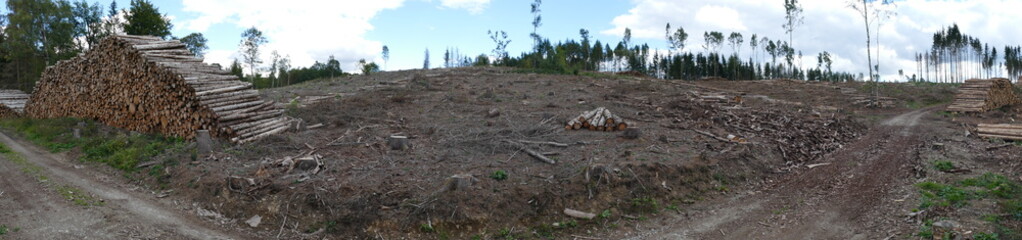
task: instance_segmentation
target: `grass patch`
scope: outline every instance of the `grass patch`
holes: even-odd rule
[[[54,187],[54,190],[58,192],[61,196],[77,205],[82,206],[97,206],[102,205],[102,202],[96,199],[89,195],[83,194],[85,192],[75,187],[64,185],[59,185]]]
[[[948,172],[955,169],[955,167],[953,163],[949,161],[945,160],[939,160],[933,162],[934,168],[939,171],[946,172]]]
[[[170,148],[183,146],[184,141],[180,138],[146,134],[129,133],[124,131],[112,131],[108,132],[100,131],[98,125],[94,121],[69,118],[47,119],[9,119],[0,121],[0,126],[18,132],[26,139],[37,145],[42,146],[52,152],[61,152],[80,147],[82,154],[80,160],[104,163],[112,167],[128,172],[134,172],[138,163],[151,158]],[[80,139],[73,136],[76,128],[80,130]]]
[[[976,194],[968,190],[950,185],[943,184],[932,182],[924,182],[916,185],[917,187],[921,189],[922,199],[920,206],[921,210],[933,206],[943,206],[962,207],[968,204],[967,200],[974,199]]]
[[[919,209],[925,209],[930,207],[939,206],[961,207],[967,205],[970,200],[983,199],[993,199],[997,201],[998,208],[994,214],[984,214],[982,220],[993,223],[998,232],[987,234],[977,234],[975,239],[1022,239],[1022,232],[1016,227],[1022,225],[1022,185],[1004,176],[991,173],[986,173],[978,177],[970,178],[951,184],[943,184],[931,182],[924,182],[916,185],[920,190],[922,197]],[[927,231],[931,229],[932,222],[927,222],[918,235],[925,238],[932,237],[932,231]]]

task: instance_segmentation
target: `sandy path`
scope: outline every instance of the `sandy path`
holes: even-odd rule
[[[0,224],[6,225],[11,232],[1,237],[16,239],[236,239],[240,238],[223,231],[189,213],[185,213],[158,203],[150,196],[124,190],[120,187],[101,179],[108,177],[87,169],[75,169],[74,165],[61,157],[13,139],[0,132],[0,141],[30,163],[43,169],[41,173],[48,178],[44,184],[34,176],[23,171],[23,167],[0,154],[0,193]],[[66,199],[54,190],[53,185],[73,186],[105,202],[100,206],[80,206]]]
[[[638,226],[636,231],[624,238],[637,239],[882,239],[910,234],[897,231],[902,212],[906,186],[911,186],[912,167],[918,159],[917,148],[924,138],[926,124],[920,124],[924,115],[931,113],[933,109],[921,109],[901,114],[885,121],[858,140],[824,157],[816,162],[830,164],[808,169],[804,169],[779,178],[765,189],[697,204],[690,207],[686,214],[670,216]]]

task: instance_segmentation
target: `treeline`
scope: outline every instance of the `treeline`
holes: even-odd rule
[[[291,69],[289,63],[289,58],[281,58],[275,52],[272,65],[268,69],[277,69],[264,76],[260,73],[256,73],[253,75],[244,75],[241,63],[235,60],[228,69],[233,74],[240,78],[250,80],[255,88],[268,88],[285,86],[304,82],[315,79],[341,77],[352,75],[343,71],[340,66],[340,62],[332,55],[325,63],[317,61],[309,67],[303,67]]]
[[[667,79],[683,79],[724,78],[734,80],[752,80],[774,78],[786,78],[823,81],[852,81],[863,77],[847,73],[831,71],[831,55],[826,52],[818,53],[816,68],[801,68],[802,52],[794,49],[788,41],[772,41],[765,37],[760,38],[754,33],[748,42],[750,47],[756,55],[761,50],[770,55],[772,61],[766,62],[756,58],[742,59],[740,52],[744,47],[745,39],[741,33],[732,33],[726,36],[721,32],[712,31],[703,33],[704,41],[703,52],[695,53],[685,51],[688,35],[681,27],[674,29],[668,23],[665,29],[665,35],[670,51],[665,52],[650,48],[648,44],[634,44],[631,40],[631,30],[626,28],[622,39],[613,45],[592,39],[587,29],[580,29],[579,33],[581,40],[570,39],[555,43],[539,35],[536,31],[542,24],[540,0],[536,0],[531,6],[534,31],[530,35],[533,40],[533,50],[512,58],[505,49],[510,42],[505,31],[489,31],[489,36],[496,46],[492,52],[493,59],[492,64],[497,65],[573,74],[583,71],[627,71]],[[731,47],[731,54],[722,53],[720,49],[726,45]],[[782,58],[783,62],[778,62],[778,58]]]
[[[708,44],[704,46],[705,53],[683,52],[688,36],[681,27],[668,36],[669,46],[677,46],[667,53],[651,49],[648,44],[631,44],[631,30],[626,28],[623,39],[614,45],[597,40],[592,41],[586,29],[580,29],[581,41],[570,39],[553,44],[547,39],[541,39],[537,46],[530,52],[523,53],[517,57],[508,57],[501,47],[505,38],[491,38],[499,46],[494,51],[494,56],[500,56],[492,64],[497,65],[558,72],[572,74],[581,71],[612,71],[617,72],[628,71],[666,79],[683,79],[722,78],[734,80],[751,80],[777,78],[786,78],[825,81],[852,81],[860,77],[852,74],[832,71],[831,54],[824,52],[819,54],[816,68],[805,69],[797,67],[801,54],[784,41],[772,41],[766,38],[758,38],[755,34],[750,40],[750,46],[754,52],[763,51],[771,57],[769,62],[760,62],[753,58],[741,59],[739,54],[744,42],[741,33],[732,33],[728,38],[732,51],[731,55],[719,52],[725,41],[722,32],[705,32],[704,37]]]
[[[947,83],[959,83],[969,78],[981,77],[986,78],[1002,76],[1006,76],[1012,79],[1018,79],[1022,73],[1022,46],[1004,46],[1003,51],[1003,59],[999,57],[998,49],[982,42],[980,39],[962,33],[958,25],[954,24],[933,34],[932,46],[929,52],[917,53],[915,57],[918,77],[913,80]]]
[[[64,0],[8,0],[5,5],[10,12],[0,17],[0,85],[0,89],[18,89],[30,92],[46,67],[76,56],[110,35],[120,34],[157,36],[166,39],[178,39],[200,58],[208,48],[206,38],[200,33],[192,33],[180,38],[171,35],[172,24],[169,18],[148,0],[131,0],[128,9],[118,8],[116,0],[105,6],[98,3],[90,3],[85,0],[72,1]],[[289,56],[282,56],[276,52],[272,53],[271,61],[264,66],[260,46],[268,42],[259,30],[253,27],[244,31],[239,48],[243,61],[235,59],[234,63],[223,67],[246,81],[251,81],[257,88],[274,87],[304,82],[313,79],[348,75],[341,69],[340,64],[332,55],[326,62],[316,62],[312,66],[292,68]],[[364,74],[380,71],[377,64],[363,60],[358,65]],[[243,71],[243,66],[247,66],[249,71]]]
[[[69,59],[97,44],[106,37],[115,34],[148,35],[171,39],[178,39],[170,34],[172,25],[166,15],[161,14],[148,0],[132,0],[128,9],[118,8],[115,0],[107,6],[85,1],[49,0],[8,0],[5,5],[10,12],[0,17],[0,60],[0,88],[31,91],[46,66],[52,65],[61,60]],[[198,33],[193,33],[179,39],[198,55],[207,49],[205,37]]]

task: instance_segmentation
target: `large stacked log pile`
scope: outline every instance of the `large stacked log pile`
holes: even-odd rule
[[[1016,95],[1012,84],[1009,79],[1001,78],[994,78],[992,79],[972,79],[966,80],[960,88],[953,102],[947,109],[947,111],[956,112],[983,112],[998,108],[1007,105],[1017,104],[1022,102]]]
[[[978,124],[977,130],[977,134],[981,137],[1006,139],[1013,140],[1022,140],[1022,124]]]
[[[204,63],[202,58],[197,58],[178,40],[165,41],[157,37],[143,36],[114,36],[106,39],[86,53],[47,68],[37,84],[26,108],[29,117],[38,118],[72,117],[96,119],[109,125],[135,131],[193,138],[196,130],[203,129],[209,130],[212,136],[243,143],[287,130],[292,120],[283,116],[284,110],[273,102],[261,100],[257,91],[253,89],[251,83],[243,82],[228,72]]]
[[[0,118],[8,118],[19,117],[23,114],[25,105],[28,99],[29,99],[29,95],[19,90],[0,90]]]

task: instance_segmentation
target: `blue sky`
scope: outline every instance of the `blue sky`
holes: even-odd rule
[[[365,1],[343,0],[153,0],[154,4],[174,22],[173,34],[178,37],[201,31],[209,40],[208,62],[226,64],[236,57],[241,31],[252,26],[259,28],[271,42],[263,48],[262,58],[268,63],[273,50],[292,58],[292,66],[309,66],[315,61],[325,61],[331,54],[341,61],[343,70],[354,71],[356,61],[363,58],[382,64],[381,47],[386,44],[392,51],[387,70],[421,68],[425,49],[430,48],[432,67],[440,66],[445,47],[457,47],[463,55],[489,54],[494,45],[486,34],[487,30],[507,30],[512,41],[508,48],[514,57],[531,47],[529,36],[532,30],[529,0],[381,0]],[[624,28],[633,29],[633,42],[665,51],[664,25],[669,22],[675,27],[684,27],[689,34],[686,51],[704,53],[702,36],[705,31],[740,32],[747,39],[753,34],[772,39],[788,39],[781,25],[784,19],[783,0],[545,0],[542,6],[543,25],[538,33],[555,42],[570,38],[579,40],[578,29],[587,28],[594,38],[613,45],[620,41]],[[1012,25],[1022,21],[1022,16],[1014,12],[1022,8],[1022,0],[902,0],[888,8],[897,14],[881,22],[879,34],[881,44],[879,58],[883,75],[888,78],[897,78],[898,69],[915,73],[914,53],[929,49],[932,33],[956,22],[964,32],[995,46],[1020,45],[1022,34]],[[835,70],[857,72],[866,71],[866,50],[862,19],[842,0],[801,0],[806,21],[795,30],[793,47],[803,52],[802,66],[816,66],[816,54],[827,50],[833,57]],[[743,58],[750,58],[757,54],[746,42],[740,52]],[[129,0],[118,0],[118,7],[129,7]],[[729,47],[723,47],[723,53],[733,52]],[[111,2],[102,1],[104,7]]]

